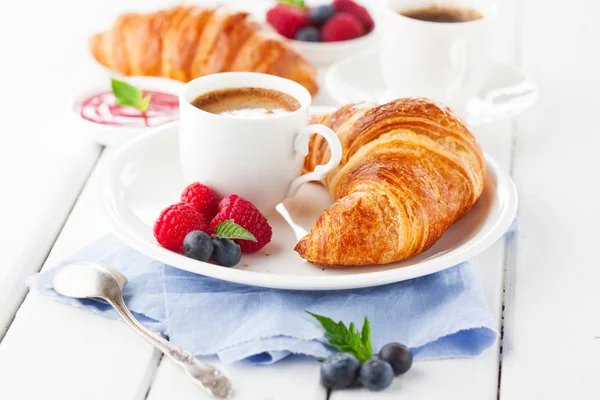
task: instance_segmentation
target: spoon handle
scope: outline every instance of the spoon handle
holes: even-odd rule
[[[174,362],[182,367],[193,380],[210,394],[217,398],[223,399],[228,398],[231,394],[231,385],[229,381],[218,369],[195,358],[191,353],[184,351],[142,325],[130,312],[125,303],[122,296],[112,296],[106,299],[120,315],[128,325],[136,331],[141,336],[170,358]]]

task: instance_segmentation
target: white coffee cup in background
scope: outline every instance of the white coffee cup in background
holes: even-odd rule
[[[491,22],[496,12],[496,4],[490,0],[381,0],[379,10],[379,19],[383,22],[381,39],[380,58],[383,77],[391,96],[395,97],[414,96],[421,96],[430,98],[460,109],[483,85],[489,63],[489,49]],[[464,22],[434,22],[415,19],[401,14],[403,12],[426,8],[432,5],[459,8],[467,7],[476,10],[483,18]]]
[[[342,154],[342,147],[336,134],[326,126],[317,124],[308,126],[311,95],[304,87],[293,81],[271,75],[256,73],[233,72],[210,75],[196,79],[186,84],[180,96],[179,142],[181,167],[187,183],[198,182],[211,187],[223,196],[237,194],[252,202],[262,213],[267,213],[287,197],[293,196],[303,183],[323,179],[325,175],[339,164]],[[300,109],[281,115],[249,118],[213,114],[195,107],[191,102],[199,96],[217,90],[244,87],[261,88],[279,91],[296,99],[300,105]],[[301,175],[304,159],[308,152],[309,137],[314,133],[322,135],[327,141],[331,150],[331,157],[327,164],[319,166],[312,172]]]

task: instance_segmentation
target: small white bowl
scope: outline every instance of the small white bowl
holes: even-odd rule
[[[312,64],[322,68],[327,67],[349,56],[370,48],[378,47],[379,41],[379,22],[377,16],[377,1],[371,0],[358,0],[357,2],[368,10],[375,23],[374,29],[364,36],[351,40],[336,42],[308,42],[286,39],[290,41],[300,54]],[[266,20],[266,14],[269,8],[275,4],[267,2],[251,2],[244,0],[244,8],[250,10],[258,20],[270,26]],[[311,7],[327,4],[331,4],[334,0],[306,0],[306,4]],[[254,4],[251,8],[249,3]]]
[[[294,46],[300,53],[304,57],[315,66],[320,67],[327,67],[350,56],[361,52],[367,49],[377,47],[379,42],[378,41],[377,22],[375,22],[375,28],[370,32],[364,36],[354,39],[336,42],[307,42],[295,40],[291,40]]]
[[[87,120],[80,115],[81,105],[85,100],[96,94],[111,90],[110,78],[106,77],[106,84],[92,87],[81,92],[74,96],[70,103],[70,107],[75,119],[84,133],[97,143],[107,146],[118,146],[141,133],[157,126],[139,127],[125,127],[110,125],[106,125]],[[140,76],[130,77],[116,76],[117,78],[143,90],[150,90],[164,92],[178,96],[184,85],[182,82],[165,78]],[[177,122],[173,121],[167,124]]]

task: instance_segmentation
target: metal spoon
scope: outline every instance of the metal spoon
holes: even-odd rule
[[[106,300],[120,315],[130,327],[183,368],[194,381],[210,394],[219,399],[228,398],[232,393],[230,381],[216,368],[208,364],[199,361],[191,354],[180,349],[142,325],[130,312],[126,306],[122,294],[122,290],[127,281],[126,277],[113,268],[95,262],[80,262],[61,267],[55,272],[51,280],[51,284],[55,291],[64,296],[76,298],[100,298]]]

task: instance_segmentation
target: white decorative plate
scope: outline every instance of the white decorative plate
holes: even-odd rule
[[[452,226],[431,249],[412,259],[384,266],[353,267],[342,269],[323,268],[304,261],[293,249],[298,240],[308,232],[321,213],[333,202],[326,189],[317,184],[304,185],[296,196],[279,205],[278,211],[267,216],[274,232],[272,242],[256,254],[245,255],[235,268],[227,268],[194,260],[167,250],[158,245],[153,236],[152,229],[154,221],[162,209],[178,200],[185,185],[179,166],[177,124],[162,126],[137,137],[120,148],[105,172],[102,191],[103,207],[116,235],[137,250],[153,258],[177,268],[232,282],[272,288],[304,290],[338,290],[383,285],[425,275],[451,267],[480,253],[502,237],[513,221],[517,208],[517,193],[511,178],[501,170],[495,161],[486,156],[487,178],[483,195],[467,216]],[[314,109],[313,113],[322,113],[324,109]]]

